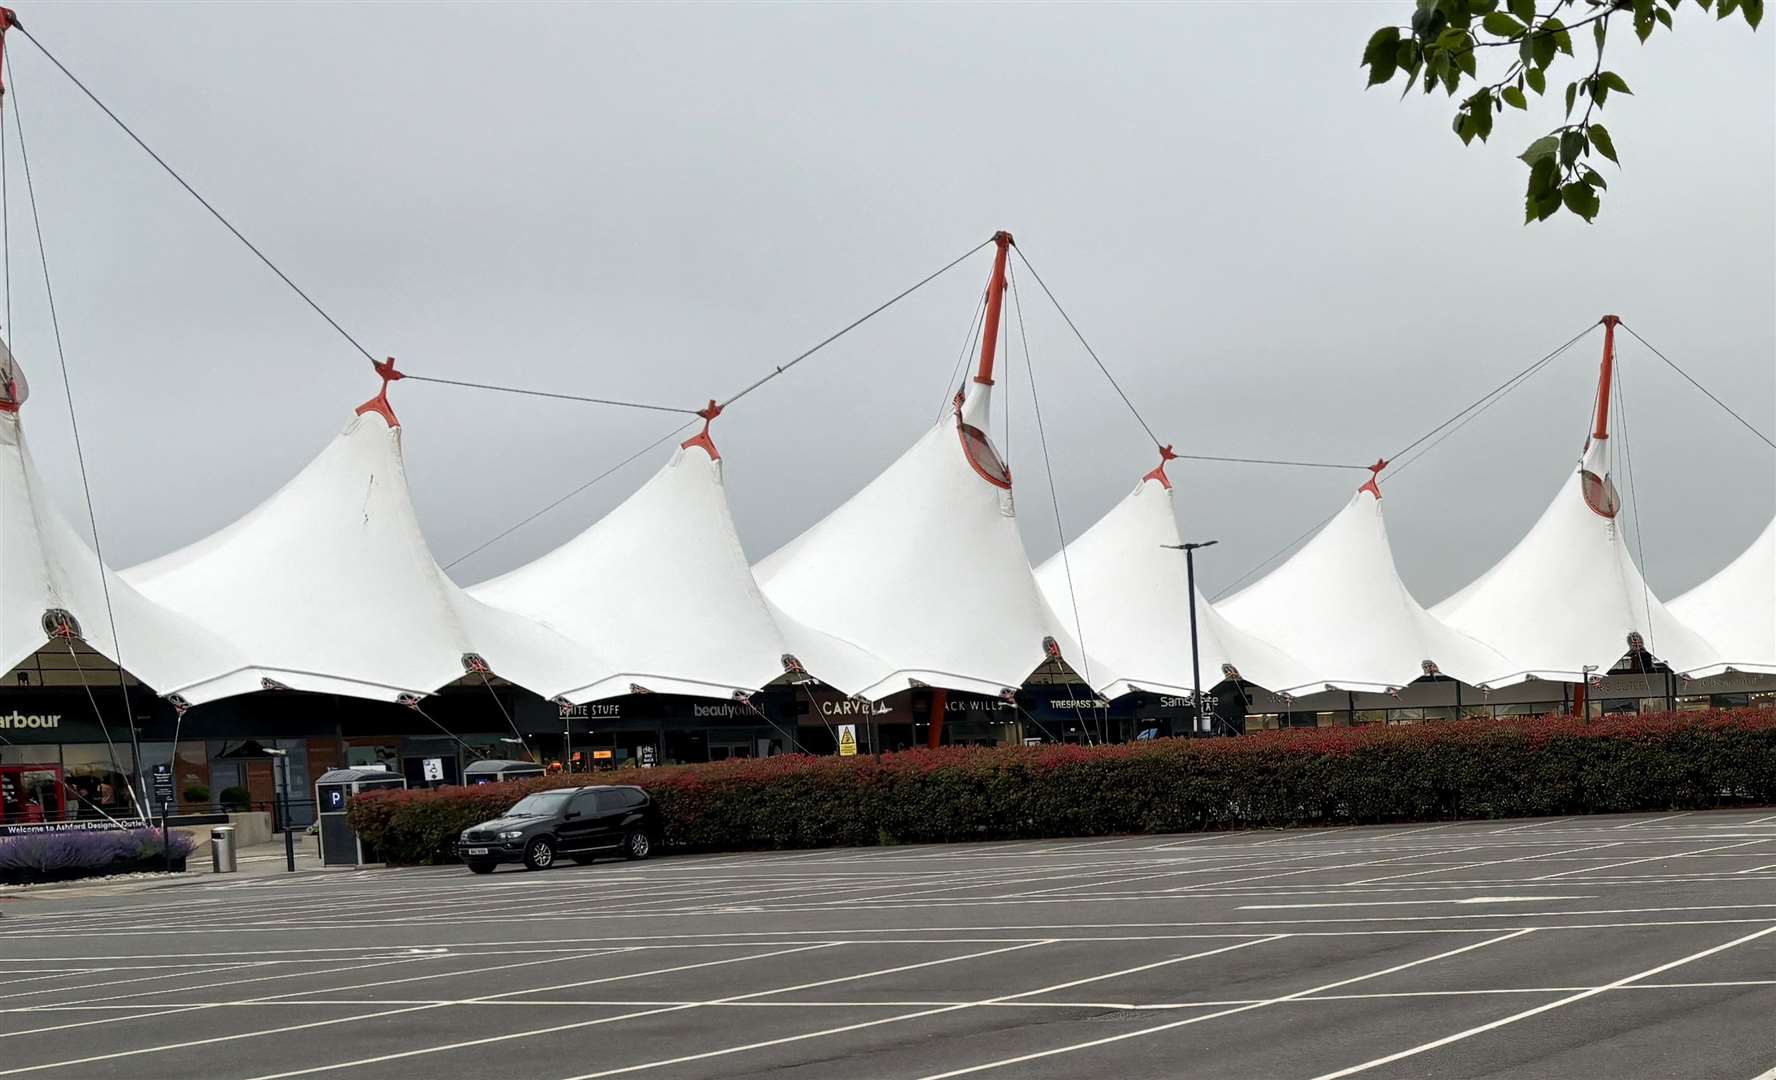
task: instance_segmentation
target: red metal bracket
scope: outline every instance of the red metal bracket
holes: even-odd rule
[[[4,56],[5,32],[20,25],[15,13],[12,9],[0,7],[0,96],[4,95]]]
[[[1171,490],[1172,486],[1165,470],[1166,463],[1177,458],[1170,443],[1159,448],[1161,460],[1158,465],[1142,477],[1142,481],[1151,480],[1156,480],[1167,490]]]
[[[681,449],[688,449],[694,446],[702,448],[709,456],[711,460],[720,461],[720,455],[710,436],[710,423],[723,412],[723,407],[712,398],[705,408],[697,411],[697,415],[703,418],[704,423],[702,432],[681,443]]]
[[[382,385],[376,396],[359,406],[354,412],[358,415],[374,412],[383,417],[390,428],[395,428],[400,426],[387,397],[389,383],[406,377],[395,368],[394,358],[390,357],[384,363],[373,362],[373,367],[382,380]]]
[[[7,413],[17,413],[21,403],[17,398],[16,383],[14,379],[7,379],[0,383],[0,412]]]
[[[1382,458],[1368,468],[1372,475],[1366,482],[1359,487],[1359,492],[1368,491],[1379,501],[1382,497],[1379,489],[1378,480],[1380,472],[1389,466],[1389,460]]]

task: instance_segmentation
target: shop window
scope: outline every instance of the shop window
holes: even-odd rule
[[[117,816],[132,813],[134,809],[127,782],[134,765],[131,748],[127,745],[93,744],[64,744],[62,748],[65,783],[69,786],[70,816],[82,817]]]

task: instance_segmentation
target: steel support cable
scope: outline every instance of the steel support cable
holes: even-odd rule
[[[775,367],[772,371],[720,403],[724,409],[787,371],[942,275],[994,241],[989,237],[946,264],[790,360]]]
[[[403,373],[403,378],[408,380],[506,393],[642,410],[693,415],[699,415],[696,409],[577,395],[413,374]]]
[[[692,420],[666,433],[580,485],[518,521],[487,540],[442,566],[446,571],[489,547],[549,512],[668,441],[678,437],[694,425]]]
[[[136,766],[136,782],[140,782],[140,747],[125,675],[122,644],[117,628],[114,609],[88,475],[71,382],[47,258],[46,248],[22,123],[22,114],[17,104],[17,72],[14,68],[12,89],[12,113],[43,278],[47,304],[64,390],[89,524],[92,531],[94,551],[114,654],[112,658],[118,669],[119,690],[124,702],[124,713]],[[132,785],[132,799],[141,810],[146,798],[139,798]]]
[[[976,340],[986,307],[987,293],[984,287],[951,373],[944,385],[936,419],[941,420],[950,407],[956,389],[959,385],[965,362],[970,354],[970,346]]]
[[[1014,247],[1020,260],[1026,267],[1073,333],[1156,447],[1162,445],[1159,439],[1087,340],[1027,258],[1021,247]]]
[[[1389,459],[1389,465],[1386,474],[1389,479],[1394,478],[1463,428],[1548,367],[1589,332],[1589,328],[1551,353],[1546,355],[1482,397]],[[1413,455],[1401,461],[1401,456],[1424,443],[1433,433],[1437,437]],[[1594,398],[1592,414],[1596,411]],[[1587,418],[1587,432],[1591,420]]]
[[[1007,278],[1011,292],[1024,355],[1026,378],[1032,398],[1034,418],[1050,493],[1061,557],[1071,605],[1076,639],[1079,645],[1082,672],[1088,691],[1096,695],[1095,689],[1091,685],[1089,659],[1079,611],[1056,486],[1054,478],[1033,368],[1030,356],[1015,273],[1008,270]]]
[[[720,403],[719,407],[724,409],[839,339],[962,262],[991,243],[992,239],[988,238],[805,351],[788,361]],[[599,474],[444,565],[446,571],[490,546],[571,499],[610,475],[683,432],[693,424],[687,423],[663,435]],[[694,410],[682,410],[698,415]]]
[[[1634,329],[1623,321],[1617,324],[1625,330],[1663,362],[1719,407],[1772,449],[1776,449],[1776,442],[1728,406],[1724,402],[1638,334]]]
[[[1588,326],[1563,344],[1515,374],[1499,385],[1388,457],[1389,462],[1395,461],[1487,401],[1495,396],[1515,388],[1517,384],[1563,353],[1601,324],[1601,320]]]
[[[1592,324],[1557,348],[1537,360],[1395,453],[1389,460],[1388,477],[1397,477],[1406,469],[1537,374],[1588,334],[1599,324]],[[1211,604],[1229,595],[1259,572],[1296,547],[1330,522],[1340,512],[1336,510],[1247,570],[1211,597]],[[1402,461],[1401,457],[1430,440],[1436,438],[1416,454]]]
[[[137,810],[137,815],[146,821],[148,816],[144,808],[144,800],[129,779],[129,772],[121,767],[117,757],[116,748],[107,723],[82,666],[72,638],[63,639],[94,714],[98,721],[107,747],[108,759],[112,767],[125,781],[124,786]],[[135,746],[133,718],[126,713],[132,734],[132,750],[136,755],[135,769],[139,772],[140,760]],[[119,671],[121,681],[122,671],[120,666]]]
[[[459,736],[445,725],[424,711],[417,699],[407,703],[410,708],[445,734],[454,740],[478,760],[487,760],[486,756]]]
[[[1623,456],[1624,469],[1629,481],[1631,511],[1633,515],[1636,544],[1643,597],[1643,612],[1647,623],[1644,633],[1646,650],[1653,658],[1657,657],[1651,608],[1650,586],[1647,580],[1648,566],[1641,526],[1641,514],[1638,504],[1635,473],[1632,466],[1625,396],[1625,386],[1622,376],[1623,364],[1617,363],[1613,367],[1616,396],[1616,405]]]
[[[364,346],[297,284],[155,151],[101,99],[29,31],[15,22],[12,27],[21,33],[90,100],[175,181],[357,351],[374,364],[377,360]]]
[[[1034,269],[1021,248],[1015,248],[1019,257],[1074,335],[1106,378],[1157,448],[1161,442],[1080,330]],[[1367,466],[1350,464],[1176,453],[1175,458],[1202,461],[1299,467],[1365,470]]]
[[[535,753],[531,748],[503,703],[500,699],[497,692],[492,686],[486,669],[478,665],[474,668],[495,702],[496,706],[518,739],[520,744],[531,757],[533,764],[541,764]]]

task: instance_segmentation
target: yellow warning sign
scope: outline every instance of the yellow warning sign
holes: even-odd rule
[[[856,756],[857,752],[856,726],[851,724],[838,725],[838,752],[840,756]]]

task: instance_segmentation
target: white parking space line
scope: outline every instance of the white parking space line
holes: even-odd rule
[[[1771,841],[1760,839],[1739,842],[1657,856],[1651,856],[1597,866],[1565,871],[1541,876],[1532,880],[1550,880],[1580,874],[1591,873],[1623,866],[1641,864],[1669,859],[1700,855],[1712,852],[1745,847]]]
[[[993,1006],[1119,977],[1284,939],[1288,935],[1274,935],[1192,954],[1176,957],[987,1000],[955,1003],[905,1014],[854,1023],[821,1030],[715,1049],[702,1052],[575,1075],[566,1080],[586,1080],[649,1070],[813,1039],[824,1038],[859,1030],[984,1006]]]
[[[553,1034],[702,1007],[709,1004],[721,1004],[883,976],[1021,950],[1051,943],[1047,941],[1030,941],[1006,947],[794,985],[727,997],[708,1002],[698,1002],[634,1011],[612,1016],[536,1029],[506,1033],[453,1043],[258,1076],[250,1080],[284,1080],[288,1078],[422,1056],[519,1039]],[[479,1004],[488,999],[475,998],[450,1004]]]
[[[1749,934],[1601,986],[1578,992],[1556,1000],[1401,1051],[1318,1076],[1313,1080],[1336,1080],[1426,1052],[1560,1008],[1742,945],[1776,932],[1776,924]]]
[[[379,1011],[364,1014],[133,1049],[12,1069],[0,1069],[0,1076],[19,1074],[241,1040],[365,1021],[384,1017],[447,1007],[443,1005],[428,1004]],[[536,987],[452,1002],[448,1004],[466,1004],[542,991],[564,989],[773,957],[827,947],[827,943],[817,943],[777,951],[644,972],[631,973],[546,987]],[[519,964],[503,965],[507,968],[539,965],[581,958],[577,953]],[[202,1010],[204,1006],[166,1010],[165,1015]],[[295,997],[312,991],[301,991],[276,997]],[[116,1022],[116,1018],[111,1018],[103,1022]]]
[[[1110,1036],[922,1076],[918,1080],[941,1080],[990,1070],[1149,1036],[1178,1028],[1299,999],[1469,952],[1531,933],[1534,929],[1523,929],[1376,971],[1286,995]]]

